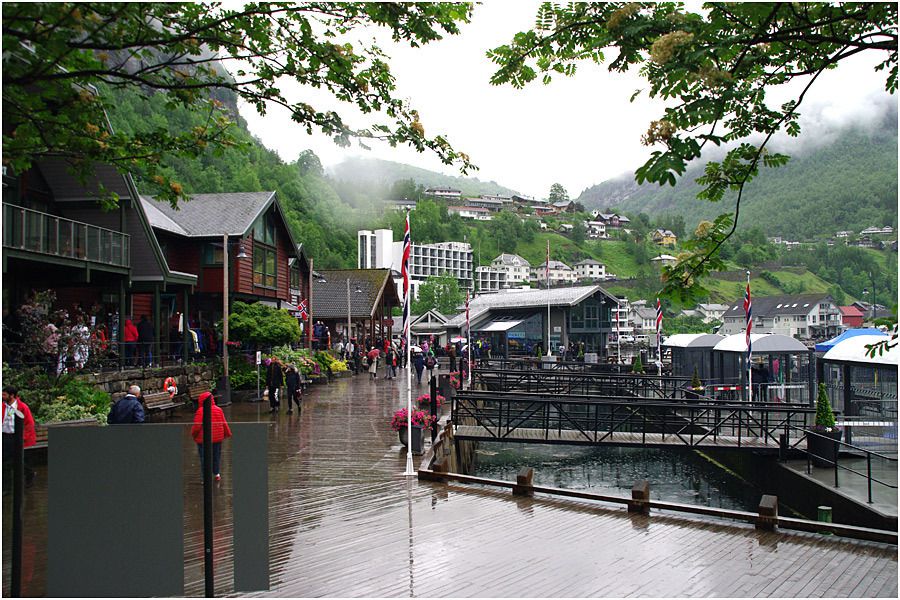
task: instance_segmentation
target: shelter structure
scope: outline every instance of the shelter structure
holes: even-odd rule
[[[671,350],[672,370],[672,376],[691,377],[695,370],[702,381],[707,382],[712,381],[714,372],[713,357],[713,348],[726,337],[716,334],[675,334],[666,338],[662,343],[663,347]]]
[[[813,349],[807,347],[795,338],[779,334],[751,334],[753,368],[753,399],[770,402],[783,402],[795,404],[813,404],[815,399],[815,368]],[[748,378],[746,337],[744,332],[725,337],[713,347],[713,376],[720,381],[740,382],[742,399],[750,400],[747,390]]]
[[[312,316],[316,348],[327,347],[329,335],[332,345],[347,337],[348,318],[350,323],[349,335],[361,342],[368,340],[369,345],[390,336],[394,320],[391,316],[392,308],[401,306],[401,300],[397,295],[393,277],[389,269],[345,269],[341,270],[317,270],[312,279]],[[397,317],[398,323],[402,317]]]
[[[852,441],[853,435],[864,435],[870,444],[880,440],[880,445],[889,445],[896,452],[897,442],[898,363],[900,359],[900,348],[896,345],[884,352],[870,357],[867,346],[883,341],[888,336],[863,334],[851,337],[833,345],[822,357],[822,380],[825,384],[833,409],[843,414],[841,420],[847,433],[844,440],[851,444],[863,443],[862,438],[857,442]]]

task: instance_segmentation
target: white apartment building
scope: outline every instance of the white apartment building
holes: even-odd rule
[[[393,232],[389,229],[380,229],[375,231],[363,230],[358,231],[358,258],[357,269],[377,269],[392,268],[393,257],[392,252]]]
[[[476,291],[480,293],[493,292],[497,292],[508,287],[508,271],[505,269],[486,266],[478,266],[475,270]]]
[[[450,206],[448,209],[448,214],[451,215],[457,214],[462,218],[475,220],[488,221],[492,220],[489,209],[481,207],[471,206]]]
[[[575,271],[570,267],[560,261],[550,260],[550,268],[549,277],[551,286],[573,284],[577,282],[577,276]],[[531,268],[530,276],[530,280],[538,284],[538,286],[547,286],[547,262]]]
[[[800,338],[826,339],[839,334],[843,329],[841,311],[828,294],[804,294],[763,297],[754,297],[752,309],[753,317],[753,333],[774,333]],[[723,324],[718,333],[725,335],[730,335],[744,331],[746,326],[746,319],[743,306],[743,299],[730,306],[723,317]]]
[[[575,271],[578,280],[605,280],[607,277],[606,267],[601,263],[593,259],[585,259],[575,264]]]
[[[449,274],[458,280],[460,287],[472,289],[473,285],[472,270],[473,262],[471,244],[452,241],[433,244],[412,244],[410,259],[410,285],[413,298],[418,296],[418,288],[428,277]],[[399,273],[401,269],[403,241],[394,242],[392,230],[383,229],[372,231],[362,230],[358,232],[358,268],[387,268]],[[402,299],[402,281],[399,277],[395,279],[398,287],[398,294]]]
[[[528,282],[530,271],[530,263],[520,256],[515,254],[503,253],[491,261],[491,267],[495,269],[501,269],[507,272],[506,280],[511,286]]]

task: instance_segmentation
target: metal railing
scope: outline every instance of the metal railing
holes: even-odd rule
[[[807,440],[806,456],[807,460],[807,474],[811,474],[813,461],[817,459],[823,463],[827,463],[833,468],[835,489],[840,487],[839,472],[844,471],[866,478],[867,484],[867,502],[872,505],[872,484],[876,483],[889,489],[898,489],[897,484],[893,484],[874,477],[872,473],[872,458],[890,463],[897,464],[898,458],[865,449],[855,445],[831,438],[825,435],[804,428],[790,446],[797,447],[802,441]],[[842,450],[846,452],[864,453],[866,461],[866,472],[863,473],[851,467],[840,464],[840,454]],[[834,444],[833,457],[819,455],[810,450],[809,436],[816,436]]]
[[[643,398],[683,398],[685,390],[689,387],[691,378],[648,375],[583,372],[552,370],[508,370],[479,368],[473,371],[473,383],[481,388],[506,392],[516,392],[613,396],[631,396]]]
[[[3,203],[3,246],[45,255],[81,260],[122,267],[130,267],[130,238],[128,234],[10,204]]]
[[[764,403],[744,403],[738,404],[710,401],[686,402],[636,400],[630,397],[598,398],[571,396],[563,398],[523,393],[508,394],[470,391],[458,393],[452,402],[451,419],[455,426],[475,426],[476,438],[494,440],[596,444],[601,443],[654,444],[681,445],[693,447],[704,445],[782,449],[781,435],[786,435],[788,442],[814,420],[815,408]]]

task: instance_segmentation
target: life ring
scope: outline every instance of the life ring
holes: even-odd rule
[[[177,382],[175,378],[170,376],[164,381],[163,388],[170,394],[170,398],[174,398],[174,396],[178,393],[177,386]]]

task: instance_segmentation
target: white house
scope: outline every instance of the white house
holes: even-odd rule
[[[609,237],[607,232],[606,225],[603,221],[594,220],[584,222],[587,232],[587,237],[590,239],[605,239]]]
[[[577,280],[577,275],[573,269],[561,261],[551,260],[550,265],[549,277],[551,286],[557,285],[574,284]],[[530,280],[541,286],[547,286],[547,262],[531,268]]]
[[[436,199],[457,200],[461,198],[462,191],[451,188],[445,188],[439,187],[437,188],[429,188],[425,190],[424,194]]]
[[[484,221],[488,221],[492,220],[489,209],[481,207],[469,206],[450,206],[448,209],[448,215],[458,215],[462,218]]]
[[[663,266],[673,265],[677,263],[677,259],[675,256],[664,254],[658,256],[651,259],[651,261],[658,265]]]
[[[507,283],[511,285],[520,284],[528,281],[530,272],[530,263],[519,255],[504,253],[495,258],[491,263],[491,268],[505,270],[507,274],[506,279]]]
[[[585,259],[575,264],[575,270],[578,281],[591,280],[605,280],[607,277],[606,267],[600,262],[593,259]]]
[[[724,304],[710,303],[706,304],[700,303],[697,308],[699,315],[703,318],[704,322],[709,323],[713,321],[722,321],[725,313],[728,310],[729,306]]]
[[[839,334],[843,329],[841,311],[828,294],[805,294],[801,295],[788,295],[753,298],[753,333],[775,333],[793,337],[810,339],[829,338]],[[730,335],[744,331],[746,327],[746,318],[743,306],[743,300],[729,306],[723,317],[723,325],[718,332],[724,335]]]

